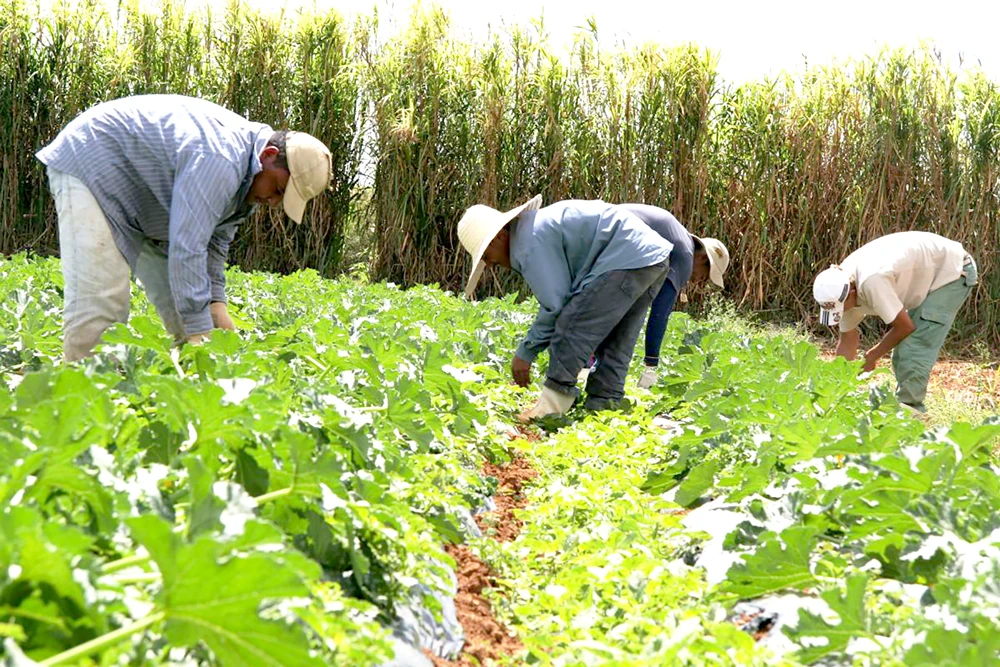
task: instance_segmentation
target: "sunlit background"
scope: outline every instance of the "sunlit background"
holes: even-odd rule
[[[969,0],[933,1],[842,0],[835,2],[704,0],[697,2],[660,2],[645,0],[502,0],[498,1],[440,0],[434,3],[447,11],[458,34],[479,37],[513,24],[541,23],[554,46],[569,44],[576,33],[590,29],[589,18],[596,26],[602,45],[653,41],[668,45],[692,42],[712,50],[719,56],[719,72],[727,81],[735,83],[802,70],[805,64],[824,65],[878,52],[882,48],[912,48],[924,43],[931,44],[951,68],[981,67],[994,77],[1000,75],[1000,39],[996,36],[1000,15],[1000,3]],[[294,13],[303,7],[323,9],[333,7],[347,14],[378,12],[383,35],[388,37],[409,19],[415,0],[320,0],[316,2],[257,0],[245,0],[248,5],[269,11]],[[223,8],[228,0],[187,0],[187,6]],[[157,0],[143,0],[142,7],[156,8]],[[104,0],[113,11],[115,0]]]

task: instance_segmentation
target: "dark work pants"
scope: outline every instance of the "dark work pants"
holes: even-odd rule
[[[589,375],[586,387],[587,399],[585,407],[591,409],[604,409],[612,406],[624,396],[624,384],[637,340],[651,303],[663,285],[669,266],[669,260],[645,268],[610,272],[603,274],[567,303],[558,316],[549,348],[550,358],[545,385],[555,391],[575,396],[579,393],[576,387],[578,375],[593,353],[599,362],[596,369]]]

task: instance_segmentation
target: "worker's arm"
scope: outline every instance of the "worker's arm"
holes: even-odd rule
[[[836,354],[850,361],[855,359],[859,345],[860,337],[857,328],[850,331],[841,331],[836,350]]]
[[[227,303],[225,287],[225,270],[229,249],[238,228],[245,218],[228,220],[216,227],[208,243],[207,269],[210,282],[211,296],[212,303]]]
[[[229,247],[235,235],[237,228],[246,218],[229,220],[218,226],[210,239],[208,247],[207,269],[211,287],[210,313],[212,317],[214,327],[223,329],[234,330],[235,326],[228,313],[225,286],[225,265],[227,260]]]
[[[896,277],[890,273],[879,272],[870,276],[858,286],[859,294],[870,304],[872,309],[890,329],[877,344],[865,353],[864,371],[873,371],[880,358],[889,352],[914,331],[916,327],[907,312],[896,290]]]
[[[204,337],[214,326],[210,305],[214,292],[209,273],[210,246],[214,234],[240,184],[239,175],[233,166],[223,159],[203,152],[183,156],[178,162],[170,211],[168,262],[168,278],[176,309],[182,319],[186,334],[192,341]]]
[[[522,274],[540,305],[537,315],[525,338],[520,344],[515,353],[511,368],[513,378],[518,385],[525,386],[530,382],[530,371],[531,365],[539,353],[548,347],[555,330],[555,324],[565,304],[571,290],[572,280],[566,256],[560,238],[548,239],[536,246],[522,266]]]
[[[871,371],[875,369],[878,360],[888,353],[907,337],[914,332],[916,327],[906,310],[902,309],[892,323],[889,330],[877,344],[866,352],[865,359],[864,371]]]

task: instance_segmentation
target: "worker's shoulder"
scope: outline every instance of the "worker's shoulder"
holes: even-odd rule
[[[567,223],[591,220],[595,221],[602,220],[636,221],[642,223],[642,217],[629,209],[628,205],[617,204],[598,199],[569,199],[555,202],[539,210],[538,220],[543,220]]]

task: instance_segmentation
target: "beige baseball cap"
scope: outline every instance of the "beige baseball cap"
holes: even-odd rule
[[[465,296],[471,300],[486,265],[482,258],[488,246],[504,226],[526,210],[538,210],[541,204],[541,195],[537,195],[526,203],[506,212],[502,212],[485,205],[475,205],[466,210],[458,225],[458,234],[461,244],[472,257],[472,269],[465,288]]]
[[[296,223],[301,223],[307,202],[322,193],[329,185],[332,172],[332,161],[330,151],[326,145],[311,135],[301,132],[289,132],[286,138],[286,157],[290,176],[283,198],[283,207],[286,214]]]

